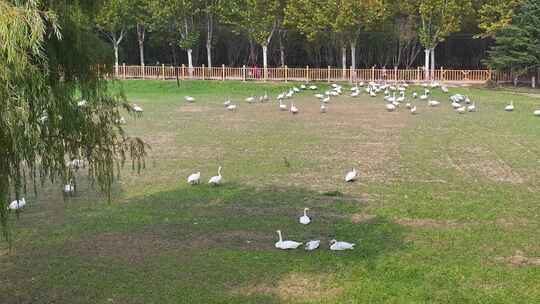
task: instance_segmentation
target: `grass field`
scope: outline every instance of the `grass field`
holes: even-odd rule
[[[457,115],[450,107],[447,96],[437,90],[434,98],[444,102],[439,108],[430,108],[423,102],[417,102],[419,114],[413,116],[403,109],[393,113],[385,112],[382,97],[339,97],[330,102],[328,113],[321,115],[312,91],[293,98],[300,109],[299,116],[279,111],[275,102],[249,105],[242,100],[254,93],[276,95],[292,84],[261,84],[233,82],[182,82],[179,89],[174,82],[132,81],[122,83],[129,100],[144,107],[143,118],[129,118],[127,128],[131,135],[141,136],[152,146],[145,170],[139,176],[126,165],[110,205],[89,186],[81,172],[77,197],[63,201],[59,185],[49,186],[28,199],[29,205],[18,220],[13,216],[14,249],[9,256],[4,243],[0,249],[0,303],[539,303],[540,287],[540,119],[531,114],[540,104],[538,95],[470,88],[451,89],[451,93],[465,93],[477,102],[479,112]],[[285,238],[301,241],[319,237],[323,248],[309,253],[303,250],[281,251],[274,248],[277,228],[283,230]],[[216,174],[218,165],[223,165],[224,185],[217,187],[187,185],[184,178],[200,169],[203,181]],[[327,243],[331,238],[358,243],[355,251],[329,252]],[[361,171],[358,183],[345,184],[342,177],[354,166]],[[311,207],[312,224],[305,226],[296,223],[304,207]],[[221,103],[229,96],[240,104],[237,113],[227,112]],[[517,111],[506,113],[502,108],[512,99]],[[185,104],[183,95],[197,97],[195,104]]]

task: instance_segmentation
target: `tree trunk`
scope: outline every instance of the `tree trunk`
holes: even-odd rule
[[[192,54],[193,50],[191,49],[187,49],[188,61],[189,72],[190,76],[192,76],[193,70],[193,63]]]
[[[435,75],[435,48],[431,48],[430,52],[431,58],[431,80],[434,81]]]
[[[208,67],[211,68],[212,66],[212,53],[211,41],[207,41],[206,47],[207,51],[207,57]]]
[[[119,71],[119,47],[117,42],[114,42],[113,44],[115,60],[115,76],[118,77]]]
[[[284,67],[285,67],[285,54],[284,47],[280,47],[280,58],[281,66]]]
[[[428,81],[429,79],[429,67],[430,55],[430,51],[427,47],[424,51],[425,51],[425,63],[424,72],[425,80]]]
[[[351,43],[351,65],[353,69],[356,69],[356,41],[352,42]]]
[[[4,238],[11,248],[10,235],[8,225],[8,212],[7,207],[9,203],[8,199],[9,189],[9,180],[6,174],[7,170],[7,166],[0,163],[0,223],[1,227],[0,228]]]
[[[342,49],[342,68],[345,70],[347,67],[347,50],[345,46],[343,46]]]
[[[209,12],[207,12],[207,38],[206,42],[207,58],[207,63],[209,68],[213,67],[212,66],[212,49],[213,29],[213,15]]]
[[[137,24],[137,32],[139,48],[140,61],[140,65],[144,67],[145,66],[144,53],[144,49],[145,33],[145,29],[143,25],[139,24]]]
[[[267,75],[267,71],[268,65],[267,58],[268,46],[266,45],[262,45],[263,55],[263,65],[264,73],[264,77],[265,79]]]

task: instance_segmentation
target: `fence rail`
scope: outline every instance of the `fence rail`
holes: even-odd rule
[[[133,66],[121,65],[113,71],[118,79],[158,79],[167,80],[179,78],[181,80],[229,80],[252,81],[270,81],[325,82],[346,81],[350,82],[367,81],[392,81],[421,82],[427,80],[454,83],[484,83],[490,80],[501,82],[511,82],[513,77],[508,73],[503,73],[490,70],[447,70],[440,68],[427,75],[423,69],[360,69],[324,68],[292,68],[284,67],[261,69],[263,68],[239,67],[213,67],[209,68],[204,66],[189,68],[184,65],[180,67],[164,66]]]

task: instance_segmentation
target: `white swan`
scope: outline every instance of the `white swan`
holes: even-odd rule
[[[318,248],[319,248],[320,244],[320,240],[311,240],[305,244],[305,250],[308,251],[312,251]]]
[[[308,87],[304,84],[302,84],[301,86],[300,84],[300,89],[303,90],[304,90]]]
[[[449,93],[449,91],[448,87],[444,86],[441,86],[441,90],[445,93]]]
[[[406,103],[406,107],[407,109],[411,109],[412,108],[412,104],[410,103]]]
[[[339,242],[334,239],[330,241],[330,250],[337,251],[349,250],[353,250],[355,245],[354,243],[343,242]]]
[[[307,217],[307,211],[310,209],[308,208],[304,208],[304,215],[299,218],[299,222],[304,225],[310,224],[311,220],[308,215]]]
[[[237,107],[237,105],[235,104],[231,104],[227,106],[226,109],[230,111],[236,111]]]
[[[360,95],[360,91],[356,90],[357,91],[354,91],[349,95],[354,98],[359,96]]]
[[[467,108],[468,111],[471,112],[475,112],[476,110],[476,106],[474,101],[471,106],[470,104]]]
[[[317,86],[313,85],[312,85],[308,88],[311,90],[317,90],[318,89]]]
[[[327,107],[325,103],[321,103],[320,110],[321,113],[326,113],[327,111]]]
[[[417,92],[413,92],[412,96],[414,99],[418,98],[418,93]]]
[[[133,111],[137,113],[142,113],[143,111],[142,107],[138,106],[140,105],[134,104],[132,107]]]
[[[392,104],[394,103],[389,103],[385,105],[387,106],[386,107],[387,111],[392,112],[396,110],[396,105]]]
[[[211,177],[208,183],[216,186],[220,184],[222,179],[221,171],[223,167],[219,166],[218,171],[218,175],[216,176]]]
[[[18,210],[24,208],[26,204],[25,198],[21,198],[23,199],[13,201],[9,204],[8,209],[13,210]]]
[[[410,109],[411,114],[416,114],[417,113],[417,109],[416,106],[414,106],[411,108]]]
[[[513,100],[512,102],[511,100],[511,103],[505,107],[505,111],[506,111],[510,112],[514,110]]]
[[[318,93],[320,94],[315,94],[314,96],[319,99],[323,99],[325,96],[325,95]]]
[[[232,104],[232,102],[229,97],[224,103],[224,106],[227,107]]]
[[[200,182],[201,173],[199,171],[188,176],[187,181],[187,183],[192,185],[199,184]]]
[[[73,194],[75,191],[75,187],[73,183],[73,181],[69,181],[69,183],[65,185],[64,186],[63,192],[66,194]]]
[[[351,171],[346,174],[345,181],[348,182],[353,182],[357,177],[358,173],[356,169],[354,167]]]
[[[184,98],[186,102],[187,102],[191,103],[195,101],[195,98],[191,96],[185,96]]]
[[[329,103],[330,101],[330,96],[328,96],[322,99],[323,104],[324,103]]]
[[[536,116],[540,116],[540,108],[539,110],[536,110],[532,113]]]
[[[279,109],[282,111],[287,111],[287,105],[283,103],[281,99],[279,101]]]
[[[461,106],[461,104],[460,104],[455,101],[453,101],[451,105],[454,109],[460,108]]]
[[[440,104],[440,102],[438,101],[432,100],[431,99],[428,103],[429,106],[434,107],[439,106]]]
[[[282,238],[282,235],[280,230],[275,231],[277,232],[279,237],[279,241],[275,243],[275,247],[279,249],[287,250],[288,249],[295,249],[299,247],[302,243],[294,241],[289,240],[285,240],[285,242]]]
[[[456,111],[457,113],[462,114],[466,113],[466,108],[467,107],[463,106],[456,109]]]
[[[292,102],[291,104],[290,111],[293,115],[298,114],[299,110]]]
[[[249,103],[251,103],[255,102],[255,97],[252,96],[245,99],[245,101]]]

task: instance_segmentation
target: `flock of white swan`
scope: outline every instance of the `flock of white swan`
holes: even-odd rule
[[[353,98],[360,96],[363,90],[371,97],[376,97],[384,93],[385,109],[389,112],[397,111],[403,104],[411,114],[418,114],[417,108],[415,104],[407,101],[406,92],[409,86],[407,83],[393,84],[371,82],[367,83],[360,82],[351,86],[349,96]],[[299,87],[295,86],[277,96],[280,111],[289,111],[292,115],[300,114],[300,109],[291,101],[288,106],[284,100],[292,99],[296,94],[307,90],[316,91],[320,88],[315,85],[302,84]],[[413,100],[427,101],[427,106],[436,107],[442,104],[431,97],[431,90],[439,88],[445,93],[449,94],[449,88],[436,82],[423,84],[423,95],[418,95],[417,91],[410,94]],[[334,83],[323,93],[318,93],[314,95],[320,102],[320,112],[325,114],[328,110],[328,105],[333,97],[344,95],[344,86]],[[461,94],[455,94],[450,96],[451,107],[459,114],[477,111],[476,103],[471,101],[469,97]],[[278,239],[274,246],[279,249],[296,249],[304,243],[290,240],[283,240],[281,231],[277,229]],[[355,244],[341,241],[331,240],[329,249],[337,251],[354,249]],[[249,104],[271,102],[270,96],[266,92],[261,97],[251,96],[244,99]],[[8,206],[8,210],[20,210],[26,206],[25,198],[12,201]],[[217,174],[208,180],[208,184],[216,186],[222,184],[222,167],[219,166]],[[187,176],[187,182],[191,185],[200,184],[201,172],[197,172]],[[320,240],[311,240],[305,243],[305,250],[311,251],[320,247]],[[345,175],[345,182],[353,182],[358,176],[358,171],[354,168]],[[71,179],[68,184],[64,185],[63,192],[68,195],[72,195],[75,191],[75,185]],[[308,208],[304,208],[304,215],[299,218],[299,224],[307,225],[311,223],[311,219],[307,214]],[[229,97],[224,103],[225,108],[230,111],[237,111],[238,105],[233,103]],[[68,162],[68,166],[78,170],[83,164],[82,160],[75,159]],[[131,110],[137,114],[143,113],[143,108],[136,104],[131,104]],[[508,112],[514,111],[515,107],[512,101],[503,109]],[[190,104],[197,100],[191,96],[185,96],[184,100]],[[87,103],[84,99],[76,103],[80,107],[84,107]],[[540,108],[533,112],[533,116],[540,116]],[[117,123],[122,124],[127,122],[121,116]],[[41,120],[47,120],[45,115]]]

